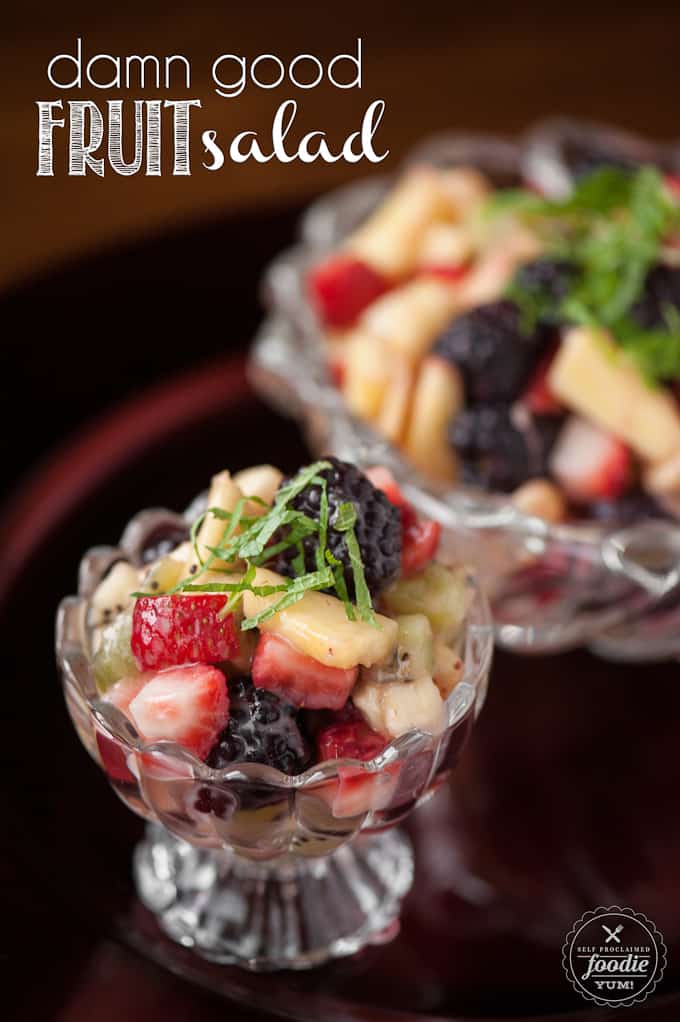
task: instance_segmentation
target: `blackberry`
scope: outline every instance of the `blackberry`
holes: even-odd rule
[[[214,769],[222,769],[235,762],[255,762],[269,765],[289,775],[300,773],[305,767],[310,757],[309,750],[296,721],[294,708],[280,700],[274,692],[254,687],[250,678],[242,677],[229,681],[230,720],[207,757],[207,764]]]
[[[539,258],[521,267],[515,277],[515,285],[527,294],[536,310],[538,323],[549,325],[556,325],[561,321],[556,309],[568,293],[578,274],[578,268],[570,261],[547,258]]]
[[[472,405],[462,411],[452,422],[450,438],[461,461],[463,481],[487,489],[509,492],[531,477],[545,475],[548,457],[561,426],[560,420],[551,416],[523,417],[508,404]]]
[[[346,585],[351,599],[355,599],[354,580],[345,535],[332,527],[340,504],[351,502],[356,510],[355,530],[368,588],[373,596],[397,579],[400,570],[401,554],[401,513],[382,491],[375,487],[367,477],[353,465],[328,456],[331,467],[319,473],[327,482],[329,521],[327,544],[332,555],[343,564]],[[314,484],[308,486],[291,502],[291,506],[317,521],[320,515],[321,485]],[[304,538],[302,545],[307,572],[316,570],[317,535],[313,534]],[[281,574],[293,576],[292,562],[298,552],[294,547],[280,554],[275,562],[275,569]]]
[[[653,329],[666,326],[666,309],[670,307],[680,311],[680,269],[660,264],[652,269],[647,275],[642,294],[631,310],[631,318],[644,329]]]
[[[454,364],[462,372],[467,400],[471,402],[510,401],[519,395],[528,376],[543,338],[542,331],[522,332],[520,310],[515,303],[505,300],[482,305],[454,318],[435,343],[433,353]]]

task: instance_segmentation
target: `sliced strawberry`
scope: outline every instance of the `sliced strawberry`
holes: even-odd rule
[[[282,700],[296,706],[303,706],[310,709],[340,709],[346,702],[357,678],[358,667],[347,669],[329,667],[295,649],[290,643],[270,633],[261,633],[252,666],[252,679],[255,686],[276,692]]]
[[[311,272],[308,279],[308,285],[311,297],[321,319],[327,326],[340,329],[352,326],[364,310],[390,287],[389,281],[369,265],[353,256],[345,254],[338,254],[317,265]]]
[[[436,263],[422,265],[418,270],[418,276],[422,275],[434,277],[445,282],[455,283],[467,276],[471,269],[471,262],[463,262],[465,263],[452,264]]]
[[[135,726],[146,741],[151,742],[164,740],[173,741],[193,752],[200,760],[206,757],[229,720],[229,701],[225,676],[216,668],[203,664],[194,664],[165,670],[154,675],[142,688],[129,705],[129,714]]]
[[[666,174],[664,177],[664,182],[671,195],[676,201],[680,201],[680,176],[676,174]]]
[[[565,410],[558,397],[551,391],[548,380],[548,376],[558,348],[557,344],[541,358],[527,389],[521,399],[521,403],[532,413],[538,415],[546,415],[557,414]]]
[[[403,577],[417,573],[433,558],[438,546],[441,533],[441,524],[420,517],[403,495],[392,473],[384,466],[376,466],[366,470],[365,474],[376,487],[383,490],[391,502],[401,510],[402,524],[402,540],[401,573]]]
[[[440,523],[419,517],[411,506],[402,508],[402,541],[401,574],[405,577],[415,574],[424,568],[427,563],[433,559],[439,543],[441,531]]]
[[[371,760],[383,751],[387,743],[385,738],[373,730],[361,719],[335,722],[319,732],[317,739],[317,748],[319,761],[349,758],[364,761]]]
[[[233,615],[219,616],[228,598],[223,594],[182,594],[138,598],[133,613],[131,649],[140,670],[157,670],[186,663],[218,663],[239,655],[239,642]]]
[[[127,783],[135,783],[135,779],[128,768],[127,763],[127,753],[124,747],[115,739],[105,733],[97,726],[96,739],[102,764],[107,774],[114,780]],[[102,697],[102,701],[111,703],[115,706],[124,714],[129,717],[129,705],[154,674],[148,672],[123,678],[110,687]]]
[[[390,470],[383,466],[378,465],[366,469],[364,473],[374,486],[384,492],[392,504],[401,508],[407,506],[408,502],[401,492],[397,482]]]
[[[587,502],[603,499],[615,499],[625,491],[631,479],[632,458],[630,450],[621,440],[584,419],[572,417],[567,422],[560,433],[551,457],[550,467],[553,474],[568,496],[574,501]]]

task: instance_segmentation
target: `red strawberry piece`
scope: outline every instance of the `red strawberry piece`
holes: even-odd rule
[[[464,278],[470,272],[471,266],[470,262],[455,264],[426,264],[419,268],[418,274],[437,278],[445,282],[455,283]]]
[[[136,728],[147,742],[172,741],[191,751],[201,760],[206,757],[229,720],[229,701],[225,676],[216,668],[203,664],[191,664],[158,672],[148,681],[129,705],[129,714]]]
[[[433,558],[438,546],[441,532],[441,524],[420,517],[401,492],[398,485],[391,472],[383,466],[376,466],[366,470],[365,474],[376,487],[383,490],[391,502],[401,510],[402,526],[402,540],[401,573],[403,577],[417,573]]]
[[[554,346],[540,361],[534,374],[521,400],[522,404],[532,413],[538,415],[551,415],[563,412],[564,407],[557,396],[550,389],[548,377],[558,346]]]
[[[680,176],[675,174],[667,174],[664,178],[664,182],[668,190],[676,201],[680,201]]]
[[[433,558],[438,547],[441,531],[440,523],[419,517],[411,506],[402,507],[402,541],[401,574],[405,577],[412,575],[423,569]]]
[[[623,493],[630,481],[632,462],[630,449],[619,439],[595,425],[576,416],[567,421],[558,438],[550,460],[551,471],[568,496],[574,501],[587,502],[603,499],[614,499]]]
[[[382,752],[387,744],[384,737],[371,729],[362,719],[335,722],[318,733],[317,744],[319,761],[349,758],[365,761],[374,758]]]
[[[107,774],[114,780],[127,783],[135,783],[135,779],[128,768],[127,763],[127,751],[119,741],[111,737],[97,726],[96,739],[102,764]],[[124,714],[129,717],[129,704],[141,690],[145,683],[153,677],[153,673],[143,673],[121,679],[108,689],[102,697],[102,701],[112,703]]]
[[[239,642],[233,615],[219,616],[228,598],[223,594],[194,594],[190,595],[168,595],[138,598],[133,613],[131,649],[140,670],[157,670],[186,663],[217,663],[238,656]]]
[[[408,503],[402,493],[392,473],[386,467],[378,465],[366,469],[364,473],[374,486],[384,492],[392,504],[401,508],[405,507]]]
[[[389,280],[366,263],[349,254],[339,254],[328,259],[314,268],[309,275],[308,284],[311,297],[321,319],[326,326],[341,329],[352,326],[367,307],[390,287]]]
[[[357,679],[358,667],[347,669],[329,667],[295,649],[290,643],[270,633],[262,633],[256,649],[251,671],[253,683],[257,687],[276,692],[282,700],[293,705],[313,709],[339,709],[344,706]]]

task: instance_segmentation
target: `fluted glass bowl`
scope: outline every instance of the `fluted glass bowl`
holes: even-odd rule
[[[362,463],[387,462],[403,487],[413,486],[429,494],[427,513],[466,538],[491,603],[498,643],[517,652],[555,652],[584,644],[610,659],[642,661],[680,656],[680,527],[674,519],[637,520],[614,526],[593,519],[555,526],[518,511],[503,495],[478,492],[461,485],[436,485],[415,471],[404,455],[349,413],[327,370],[319,323],[307,297],[305,282],[308,270],[362,222],[389,189],[393,179],[371,178],[342,188],[313,203],[301,220],[298,244],[275,260],[265,275],[263,291],[269,314],[256,339],[251,356],[251,377],[258,390],[283,413],[294,415],[303,423],[313,452],[327,451]],[[527,180],[548,195],[559,196],[568,191],[579,160],[613,153],[620,162],[655,162],[671,174],[680,171],[680,146],[655,143],[603,126],[557,118],[537,125],[518,141],[491,136],[442,135],[420,145],[406,163],[476,166],[500,186]]]
[[[407,838],[393,827],[443,782],[457,761],[485,698],[493,645],[489,609],[471,571],[466,578],[469,597],[462,636],[463,675],[446,702],[446,727],[438,736],[415,730],[395,739],[372,761],[342,760],[317,764],[298,776],[288,776],[269,766],[236,762],[228,769],[214,770],[173,742],[144,743],[129,720],[113,705],[99,698],[93,673],[89,603],[97,584],[115,561],[122,558],[140,565],[144,539],[175,516],[165,510],[144,511],[129,523],[118,547],[96,547],[81,560],[78,595],[63,599],[57,617],[56,648],[68,710],[82,743],[106,774],[115,792],[131,810],[148,821],[147,836],[135,852],[134,871],[138,894],[170,937],[212,959],[258,969],[311,967],[331,957],[353,953],[368,942],[388,938],[397,932],[400,903],[412,884],[413,856]],[[445,563],[461,553],[460,538],[444,530],[437,558]],[[194,520],[202,505],[195,501],[178,524]],[[410,494],[421,509],[426,495]]]

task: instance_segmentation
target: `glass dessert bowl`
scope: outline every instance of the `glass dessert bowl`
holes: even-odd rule
[[[586,642],[608,655],[636,659],[677,655],[680,479],[680,268],[677,256],[680,227],[677,150],[597,126],[558,120],[540,125],[518,144],[487,137],[442,137],[417,149],[396,181],[359,182],[315,203],[303,220],[300,244],[273,264],[264,284],[271,315],[253,349],[253,380],[270,399],[295,410],[306,423],[313,447],[371,461],[388,461],[399,480],[425,489],[434,497],[430,512],[443,522],[488,534],[476,548],[501,642],[513,649],[551,651]]]
[[[214,477],[210,490],[181,515],[159,510],[143,511],[128,524],[118,547],[94,547],[81,561],[78,595],[62,601],[57,620],[57,653],[68,709],[81,740],[127,806],[148,821],[146,837],[135,852],[134,873],[139,896],[171,938],[213,960],[258,969],[309,967],[397,933],[400,905],[412,882],[412,853],[406,837],[394,826],[442,783],[455,765],[484,700],[493,649],[489,610],[470,570],[461,564],[457,537],[425,517],[417,492],[405,498],[386,468],[360,470],[336,459],[324,459],[286,479],[270,465]]]

